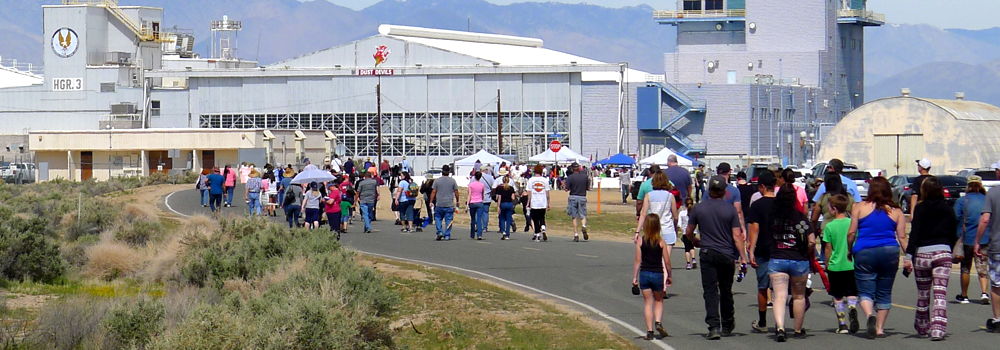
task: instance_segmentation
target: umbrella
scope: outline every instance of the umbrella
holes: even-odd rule
[[[314,165],[310,164],[305,167],[303,171],[295,176],[291,182],[293,184],[308,184],[312,182],[316,182],[319,183],[332,181],[336,178],[330,172],[321,170]]]

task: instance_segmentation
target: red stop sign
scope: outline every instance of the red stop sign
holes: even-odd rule
[[[549,145],[549,149],[553,151],[554,152],[558,152],[560,151],[562,146],[560,142],[557,140],[553,140]]]

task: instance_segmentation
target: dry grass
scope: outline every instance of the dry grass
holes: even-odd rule
[[[141,206],[134,203],[129,203],[124,206],[122,210],[122,218],[129,222],[144,221],[156,222],[160,219],[155,212],[147,206]]]
[[[86,252],[88,260],[84,268],[84,274],[88,276],[108,280],[133,275],[141,269],[144,265],[145,257],[140,253],[126,244],[106,240],[88,248]]]

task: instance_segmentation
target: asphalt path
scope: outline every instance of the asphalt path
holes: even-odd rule
[[[894,305],[886,326],[887,337],[875,340],[863,338],[865,319],[861,312],[861,331],[856,335],[835,335],[836,319],[828,297],[818,277],[814,278],[811,309],[806,314],[805,326],[808,336],[804,339],[791,339],[786,343],[776,343],[772,335],[751,333],[750,322],[757,318],[754,273],[752,268],[743,282],[734,284],[737,325],[734,336],[717,341],[705,341],[706,323],[699,270],[684,270],[683,250],[677,247],[672,254],[675,276],[666,301],[663,322],[671,336],[661,341],[649,342],[638,338],[645,333],[641,298],[630,294],[633,248],[632,244],[597,240],[575,243],[568,237],[550,237],[548,242],[534,243],[529,233],[518,232],[508,241],[501,241],[496,233],[496,220],[491,220],[492,230],[480,241],[469,239],[469,227],[455,227],[451,242],[436,241],[431,225],[422,233],[403,233],[391,221],[381,220],[373,223],[375,232],[363,235],[360,220],[356,219],[354,224],[342,239],[344,245],[359,252],[448,269],[473,277],[487,279],[572,307],[595,319],[609,324],[612,330],[632,340],[643,349],[754,349],[773,346],[781,347],[804,346],[823,349],[850,349],[858,347],[874,347],[920,349],[938,349],[951,346],[962,346],[971,349],[997,349],[1000,335],[986,332],[984,325],[991,309],[975,301],[970,304],[957,304],[952,300],[959,290],[958,270],[954,268],[948,294],[949,336],[943,343],[916,337],[913,325],[916,290],[913,278],[897,277],[893,294]],[[169,210],[181,215],[209,214],[208,208],[201,208],[196,190],[186,190],[170,194],[162,204]],[[224,215],[244,215],[246,208],[241,200],[231,208],[224,208]],[[969,294],[978,299],[978,282],[973,280]],[[768,322],[772,334],[774,323],[769,309]],[[793,322],[790,318],[785,324],[790,334]],[[284,222],[283,213],[274,220]],[[566,215],[559,211],[548,215]]]

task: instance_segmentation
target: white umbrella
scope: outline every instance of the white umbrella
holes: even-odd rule
[[[332,181],[336,178],[329,172],[321,170],[314,165],[310,164],[305,167],[303,171],[295,176],[291,182],[293,184],[308,184],[314,182],[320,183]]]

